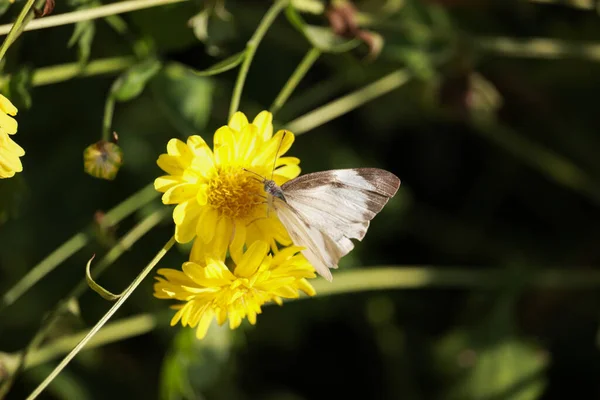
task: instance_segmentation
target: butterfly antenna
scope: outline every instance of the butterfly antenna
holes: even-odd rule
[[[249,170],[245,168],[242,168],[244,171],[255,175],[260,178],[259,181],[262,182],[266,179],[265,178],[259,174],[253,171]],[[258,179],[254,177],[252,177],[255,179]]]
[[[273,180],[274,171],[278,157],[280,149],[281,149],[284,139],[287,133],[288,132],[284,130],[283,133],[282,138],[278,147],[274,160],[273,164],[271,177],[270,180]]]

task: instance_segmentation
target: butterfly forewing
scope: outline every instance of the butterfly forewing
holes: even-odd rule
[[[373,168],[360,168],[356,169],[334,170],[307,174],[283,184],[281,188],[286,202],[277,199],[273,204],[279,218],[288,231],[295,244],[306,248],[303,253],[308,260],[314,266],[318,273],[331,280],[330,268],[337,268],[338,260],[354,248],[351,239],[362,239],[366,233],[370,221],[397,191],[401,181],[393,174],[384,170]]]

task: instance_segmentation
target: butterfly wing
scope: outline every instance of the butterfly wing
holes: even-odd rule
[[[334,170],[314,173],[301,176],[284,184],[281,188],[285,197],[285,202],[278,199],[273,203],[279,218],[288,231],[295,244],[306,248],[303,253],[319,274],[331,281],[330,268],[337,268],[338,260],[352,250],[354,246],[350,239],[362,240],[366,233],[370,221],[399,189],[400,181],[394,174],[384,170],[373,168]]]

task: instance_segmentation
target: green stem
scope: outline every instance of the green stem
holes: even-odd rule
[[[290,77],[274,101],[270,108],[271,113],[275,115],[286,102],[299,83],[310,69],[311,67],[321,54],[321,51],[313,47],[306,54],[294,72]]]
[[[376,267],[336,273],[332,283],[317,278],[313,283],[319,297],[378,290],[397,289],[430,289],[435,288],[485,290],[501,290],[515,283],[516,272],[504,269],[479,267],[466,268],[462,267],[447,267],[392,266],[388,267]],[[600,286],[600,273],[595,270],[576,270],[567,268],[558,270],[518,271],[519,284],[523,283],[533,288],[571,290],[582,289],[597,290]],[[98,333],[89,344],[97,347],[150,332],[158,326],[157,321],[164,319],[147,313],[114,322]],[[34,367],[57,357],[75,346],[90,331],[84,331],[71,335],[62,337],[32,352],[25,360],[26,369]],[[291,301],[311,299],[307,296]],[[16,358],[17,354],[11,354],[12,358]],[[9,374],[13,368],[8,368]]]
[[[0,61],[2,60],[7,51],[11,44],[15,41],[19,34],[22,30],[21,28],[28,14],[31,10],[36,0],[27,0],[27,2],[21,11],[16,20],[11,26],[8,35],[5,39],[0,48]]]
[[[31,22],[31,24],[28,24],[25,30],[29,31],[70,24],[82,21],[90,20],[147,8],[188,1],[189,0],[132,0],[128,1],[122,1],[93,8],[55,15],[48,16]],[[11,24],[0,25],[0,35],[8,33],[11,28]]]
[[[44,277],[67,259],[85,246],[90,240],[91,234],[86,231],[76,234],[30,270],[25,276],[3,295],[0,305],[0,312],[12,304]],[[149,185],[128,198],[106,213],[103,219],[101,227],[103,228],[113,226],[158,196],[158,192],[155,191],[153,185]]]
[[[558,5],[562,5],[580,9],[593,10],[595,7],[595,0],[529,0],[530,2],[535,3],[545,4]]]
[[[287,5],[290,0],[276,0],[263,17],[259,25],[250,40],[248,41],[246,46],[245,57],[240,68],[233,92],[229,112],[229,118],[231,118],[238,109],[242,92],[249,69],[252,62],[258,46],[264,36],[278,15]]]
[[[481,37],[476,39],[476,45],[483,51],[495,53],[505,56],[512,57],[554,59],[560,59],[569,57],[582,59],[596,62],[600,61],[600,44],[594,43],[584,43],[558,39],[542,38],[536,38],[520,39],[508,37]]]
[[[394,72],[360,89],[341,97],[306,114],[284,125],[289,130],[297,135],[311,130],[353,110],[366,103],[372,100],[396,89],[408,82],[411,76],[407,70],[402,69]]]
[[[103,122],[102,129],[102,140],[106,141],[110,141],[110,136],[113,117],[116,100],[112,94],[112,88],[110,93],[107,97],[105,105]]]
[[[175,243],[175,239],[173,236],[157,254],[154,258],[134,280],[121,296],[109,310],[77,345],[73,349],[58,365],[48,376],[30,395],[27,399],[32,400],[42,393],[42,392],[73,358],[77,355],[90,340],[106,323],[112,316],[124,303],[133,292]]]

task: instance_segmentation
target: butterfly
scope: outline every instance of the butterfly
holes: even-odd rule
[[[301,252],[318,273],[328,280],[332,282],[331,268],[337,268],[338,261],[355,247],[351,239],[363,240],[371,220],[379,213],[391,197],[395,195],[400,185],[400,179],[390,172],[376,168],[356,168],[331,170],[307,174],[286,182],[280,187],[272,180],[263,178],[264,191],[268,194],[267,202],[270,210],[274,210],[277,216],[288,232],[294,244],[304,248]]]

